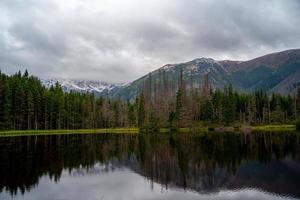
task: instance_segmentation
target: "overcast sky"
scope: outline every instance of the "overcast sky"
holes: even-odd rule
[[[300,47],[300,0],[294,0],[167,0],[0,0],[0,69],[6,73],[13,73],[27,68],[29,72],[42,78],[53,77],[96,80],[112,82],[124,82],[131,81],[148,72],[168,63],[175,63],[187,61],[201,57],[210,57],[216,59],[246,60],[264,54],[287,49]]]

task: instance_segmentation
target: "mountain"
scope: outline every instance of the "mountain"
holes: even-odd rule
[[[197,87],[201,86],[204,82],[204,76],[209,73],[209,78],[212,85],[219,88],[223,87],[226,85],[230,84],[229,73],[226,68],[225,68],[216,61],[210,58],[199,58],[192,61],[186,63],[174,64],[169,64],[162,67],[154,71],[149,74],[144,76],[139,79],[134,81],[123,88],[119,88],[112,90],[109,94],[113,97],[120,97],[124,99],[131,99],[135,97],[145,86],[149,80],[149,76],[151,73],[151,80],[153,85],[152,88],[153,91],[156,84],[157,88],[163,82],[167,83],[169,88],[168,88],[172,93],[176,92],[178,84],[181,69],[182,69],[183,75],[185,81],[187,86],[192,85],[189,83],[193,82],[193,87]]]
[[[288,94],[293,92],[300,82],[300,76],[296,76],[300,74],[300,49],[296,49],[270,54],[257,58],[247,61],[241,62],[229,61],[220,61],[219,63],[227,68],[230,73],[232,84],[236,87],[243,90],[251,91],[261,89],[267,91],[271,91],[278,92],[284,94]]]
[[[174,94],[177,90],[179,79],[181,69],[185,83],[188,88],[192,86],[196,88],[202,87],[207,75],[209,82],[213,88],[222,88],[230,84],[237,90],[249,92],[257,90],[263,90],[269,92],[277,92],[285,95],[294,93],[296,88],[300,85],[300,49],[293,49],[285,51],[270,54],[246,61],[239,61],[223,60],[219,61],[211,58],[198,58],[188,62],[176,64],[168,64],[128,84],[112,84],[99,81],[76,80],[60,79],[50,79],[42,80],[42,82],[47,88],[59,81],[65,91],[93,92],[97,95],[108,95],[113,98],[132,99],[136,97],[148,84],[151,76],[151,91],[160,90],[167,85],[169,91]]]
[[[194,88],[203,86],[206,74],[208,77],[209,81],[213,88],[222,88],[227,85],[231,84],[236,90],[252,92],[250,91],[263,90],[269,92],[277,92],[283,94],[292,94],[300,84],[300,49],[293,49],[285,51],[270,54],[247,61],[236,61],[226,60],[218,61],[211,58],[200,58],[184,63],[166,65],[130,83],[123,87],[115,87],[109,91],[109,96],[127,99],[133,99],[143,89],[151,77],[152,90],[155,90],[155,87],[160,87],[159,85],[167,80],[169,87],[173,88],[173,92],[176,91],[181,69],[183,72],[183,76],[186,86],[190,87],[192,83]]]
[[[125,84],[112,84],[104,82],[98,81],[80,80],[62,79],[55,78],[51,79],[42,79],[41,81],[43,85],[47,87],[51,87],[53,85],[57,82],[62,86],[63,90],[68,92],[68,91],[87,92],[91,92],[97,95],[103,95],[115,89],[124,87]]]

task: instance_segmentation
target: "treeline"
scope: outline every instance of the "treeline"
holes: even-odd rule
[[[273,94],[269,95],[265,92],[261,91],[250,93],[240,93],[233,90],[231,86],[226,87],[222,90],[213,90],[206,75],[204,83],[201,87],[193,87],[192,81],[187,88],[182,71],[179,76],[176,93],[171,91],[168,80],[162,76],[162,80],[152,80],[151,73],[144,83],[142,91],[138,97],[132,101],[113,100],[105,97],[95,97],[92,93],[63,92],[62,88],[58,83],[48,88],[44,87],[39,79],[29,75],[27,71],[23,74],[20,72],[10,76],[4,74],[0,72],[0,130],[50,129],[81,129],[100,128],[123,127],[140,127],[154,129],[161,127],[169,127],[173,128],[186,127],[193,127],[208,124],[228,125],[237,124],[270,124],[293,123],[300,117],[300,90],[293,96],[284,96],[277,94]]]
[[[106,98],[96,98],[92,93],[63,92],[62,87],[57,83],[49,88],[44,87],[39,79],[33,76],[29,76],[27,70],[23,75],[19,72],[11,76],[0,73],[0,129],[5,130],[45,129],[82,129],[116,127],[122,127],[133,126],[126,115],[131,115],[132,108],[131,104],[124,103],[120,101],[112,101]]]
[[[232,85],[226,86],[222,90],[218,89],[213,89],[209,81],[208,75],[203,76],[204,83],[195,87],[192,71],[190,75],[190,80],[186,79],[186,74],[181,69],[178,81],[178,85],[176,89],[176,93],[174,93],[174,87],[168,77],[164,76],[165,72],[158,72],[163,75],[158,79],[152,81],[151,74],[148,75],[148,79],[144,82],[143,90],[138,99],[139,105],[137,106],[139,110],[146,110],[137,117],[143,119],[139,126],[153,127],[154,123],[158,127],[171,127],[175,128],[184,127],[195,127],[203,125],[243,125],[275,124],[294,123],[300,119],[300,88],[292,95],[268,94],[264,91],[257,91],[250,93],[244,93],[233,90]]]

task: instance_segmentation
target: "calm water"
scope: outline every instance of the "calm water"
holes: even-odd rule
[[[38,200],[42,199],[57,200],[133,200],[170,199],[168,200],[198,199],[300,199],[300,134],[283,133],[269,134],[255,133],[250,136],[231,134],[190,135],[186,134],[178,135],[149,135],[123,135],[117,134],[41,136],[6,138],[0,138],[0,199],[19,199]]]

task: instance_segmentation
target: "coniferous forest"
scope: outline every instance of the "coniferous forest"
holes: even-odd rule
[[[125,101],[120,99],[105,97],[96,97],[93,93],[64,92],[62,88],[58,83],[48,88],[42,85],[41,81],[36,77],[29,75],[27,71],[23,74],[19,72],[13,75],[8,76],[0,72],[0,130],[7,130],[67,129],[84,129],[103,128],[126,127],[138,127],[153,128],[164,127],[168,128],[193,127],[208,125],[240,125],[245,124],[249,125],[268,124],[289,124],[294,123],[300,116],[300,91],[298,88],[298,93],[293,95],[285,96],[278,94],[270,94],[263,91],[257,91],[249,93],[235,91],[230,85],[221,90],[212,88],[206,75],[204,83],[201,87],[186,87],[182,72],[178,78],[178,83],[175,92],[164,77],[159,81],[151,80],[151,73],[144,84],[140,94],[134,99]]]

